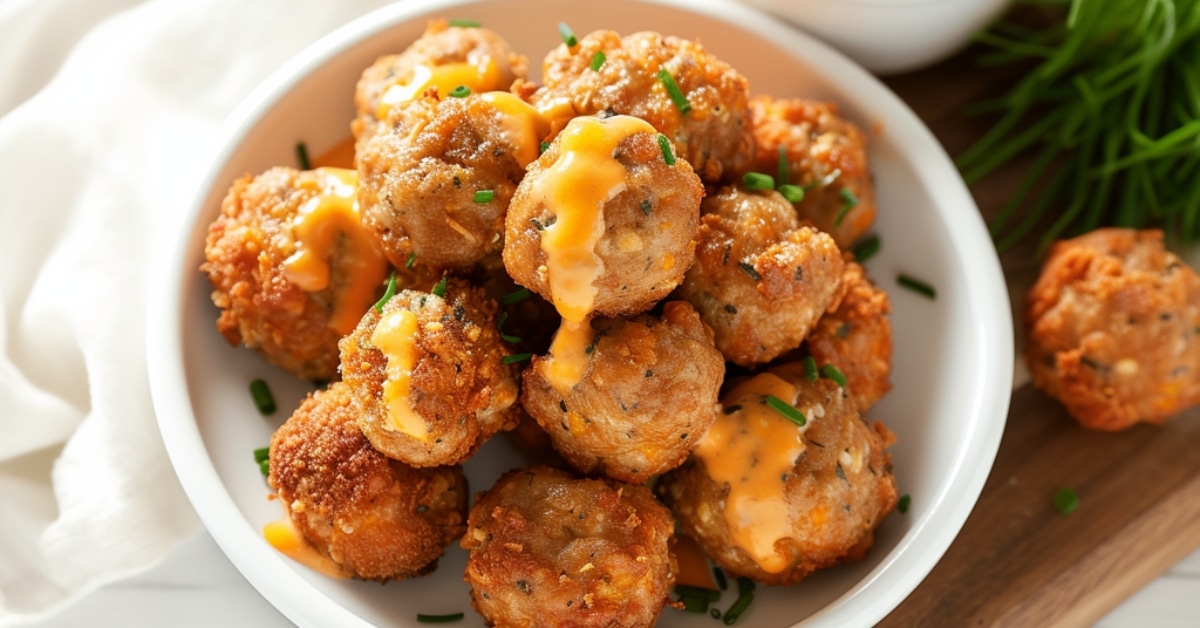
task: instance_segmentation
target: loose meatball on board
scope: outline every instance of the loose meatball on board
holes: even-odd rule
[[[805,190],[804,198],[795,206],[799,216],[833,237],[839,248],[847,249],[872,226],[876,213],[874,186],[869,168],[865,135],[855,124],[839,116],[833,103],[794,99],[775,99],[769,96],[757,96],[750,101],[756,152],[753,169],[779,178],[781,158],[786,180],[776,180],[777,184],[799,185]]]
[[[516,81],[526,77],[528,61],[525,56],[517,53],[494,31],[476,26],[458,27],[444,20],[431,20],[424,34],[399,54],[380,57],[373,65],[364,70],[356,88],[354,100],[358,115],[352,126],[353,134],[360,139],[371,134],[377,122],[387,119],[392,107],[433,90],[441,97],[447,97],[456,87],[463,86],[475,92],[506,91]]]
[[[862,558],[873,544],[874,532],[899,501],[886,449],[893,437],[880,423],[872,427],[861,419],[846,391],[829,378],[809,381],[799,363],[791,363],[758,374],[735,384],[722,397],[724,411],[685,465],[661,477],[656,490],[672,510],[685,533],[699,541],[709,556],[726,571],[767,584],[794,584],[818,569]]]
[[[362,410],[359,425],[372,444],[385,455],[418,467],[458,464],[468,459],[492,434],[515,426],[518,385],[514,368],[505,358],[510,355],[497,332],[496,304],[481,290],[455,278],[436,288],[433,294],[412,290],[401,291],[385,303],[380,313],[371,308],[356,330],[340,342],[343,378]]]
[[[364,222],[380,239],[384,252],[395,266],[414,265],[440,270],[469,271],[486,256],[502,250],[506,210],[528,163],[537,157],[540,143],[549,130],[539,113],[517,97],[504,91],[443,98],[423,97],[397,104],[379,131],[361,143],[356,163],[361,179],[359,198]]]
[[[643,31],[623,37],[613,31],[599,30],[582,37],[576,46],[561,45],[545,57],[542,72],[544,87],[531,97],[557,128],[571,117],[609,112],[643,118],[669,138],[705,183],[718,183],[725,174],[742,171],[753,156],[753,138],[750,125],[748,81],[738,72],[706,51],[698,42]],[[596,69],[590,68],[597,52],[605,55],[604,63]]]
[[[354,171],[330,168],[304,171],[278,167],[254,177],[248,176],[234,182],[223,202],[220,216],[209,227],[202,270],[213,284],[212,302],[222,310],[216,326],[231,344],[243,344],[262,353],[270,361],[306,380],[331,380],[337,378],[337,340],[354,329],[365,310],[379,297],[390,268],[377,240],[362,226],[355,198],[358,177]]]
[[[1028,331],[1026,358],[1036,385],[1062,402],[1077,421],[1085,427],[1110,431],[1123,430],[1139,422],[1160,423],[1200,401],[1200,276],[1177,257],[1164,249],[1159,230],[1103,229],[1052,245],[1038,280],[1027,295],[1025,312]]]
[[[337,382],[326,390],[311,393],[271,438],[268,481],[302,541],[326,561],[332,561],[335,574],[382,581],[418,576],[432,571],[448,545],[460,537],[466,527],[467,482],[460,467],[417,469],[383,456],[371,446],[357,425],[358,410],[345,383]],[[305,556],[291,540],[286,524],[271,524],[265,531],[269,541],[294,556]]]
[[[681,464],[716,417],[718,394],[724,375],[724,360],[712,345],[711,333],[690,305],[681,301],[665,303],[661,317],[645,314],[629,319],[597,319],[592,322],[595,333],[583,376],[575,386],[558,388],[543,375],[547,359],[538,357],[524,373],[521,403],[549,435],[557,451],[582,473],[603,476],[638,484]]]
[[[476,496],[461,545],[470,552],[465,577],[471,588],[472,604],[490,626],[644,627],[653,625],[666,602],[675,578],[675,562],[667,547],[675,529],[671,516],[646,487],[598,479],[579,479],[566,472],[544,467],[507,472],[491,489]]]
[[[829,235],[801,226],[789,203],[776,192],[750,192],[729,185],[704,200],[695,264],[689,269],[677,294],[694,305],[701,317],[714,330],[716,346],[730,362],[747,367],[763,364],[798,347],[839,293],[844,264],[842,255]]]

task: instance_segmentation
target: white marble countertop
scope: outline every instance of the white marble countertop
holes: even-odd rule
[[[156,567],[142,574],[105,586],[48,620],[34,624],[30,628],[75,628],[81,626],[140,628],[171,626],[177,628],[210,628],[214,626],[253,626],[257,628],[283,627],[292,625],[245,581],[208,534],[202,532],[179,545]],[[1102,628],[1148,627],[1193,628],[1200,624],[1200,553],[1199,549],[1120,605],[1096,625]]]

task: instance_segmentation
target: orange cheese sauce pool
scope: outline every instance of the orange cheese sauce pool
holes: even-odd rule
[[[329,577],[342,579],[349,578],[351,574],[328,556],[318,553],[300,534],[289,519],[285,516],[282,520],[270,522],[263,527],[263,535],[269,544],[284,555],[317,572]]]
[[[724,410],[693,452],[704,464],[710,476],[718,485],[727,483],[729,487],[721,515],[725,517],[731,543],[742,549],[767,573],[778,573],[788,566],[789,560],[775,551],[775,541],[789,536],[791,516],[784,492],[787,477],[792,472],[797,458],[805,451],[804,428],[787,419],[765,403],[766,395],[773,395],[789,403],[795,403],[796,387],[772,373],[761,373],[734,386],[721,400]]]

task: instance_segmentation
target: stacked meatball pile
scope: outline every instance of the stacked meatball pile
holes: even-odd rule
[[[426,574],[454,539],[471,553],[466,572],[475,608],[490,625],[646,626],[655,622],[677,577],[671,542],[677,528],[697,539],[711,559],[729,572],[772,584],[794,584],[816,569],[862,557],[897,498],[887,452],[891,433],[861,415],[890,388],[889,300],[845,250],[871,227],[875,208],[863,134],[829,104],[751,95],[746,78],[693,42],[653,33],[594,32],[545,56],[540,85],[526,79],[527,60],[489,29],[434,22],[417,42],[364,71],[355,96],[356,169],[337,175],[355,185],[352,205],[330,201],[329,170],[276,169],[235,182],[209,235],[203,269],[212,281],[223,334],[300,377],[333,382],[308,397],[271,439],[269,483],[304,541],[354,577],[388,581]],[[732,488],[714,470],[717,433],[738,433],[738,422],[752,420],[788,436],[781,485],[768,487],[780,519],[762,523],[740,519],[725,502]],[[529,468],[511,470],[470,502],[461,465],[498,432],[508,432],[533,459]],[[805,420],[752,412],[744,406],[765,401],[727,395],[764,386]],[[763,550],[741,543],[758,524],[777,533]],[[356,280],[391,274],[392,284],[363,291]],[[321,212],[339,216],[322,231],[310,229]],[[768,171],[787,180],[747,187]],[[341,319],[348,307],[363,313],[351,327]],[[782,184],[804,192],[802,199],[775,191]],[[595,215],[587,220],[573,213],[582,201]],[[768,444],[743,440],[754,458]]]

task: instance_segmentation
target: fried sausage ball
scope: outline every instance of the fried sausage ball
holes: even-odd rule
[[[1026,359],[1036,385],[1062,402],[1081,426],[1110,431],[1124,430],[1138,422],[1160,423],[1200,401],[1200,292],[1200,277],[1176,256],[1164,249],[1160,230],[1102,229],[1052,245],[1039,278],[1026,298],[1025,321],[1027,326]]]
[[[612,31],[599,30],[584,36],[575,48],[561,45],[545,57],[542,72],[544,87],[532,96],[536,105],[551,118],[556,128],[573,116],[611,112],[643,118],[673,141],[679,155],[686,159],[706,183],[718,183],[724,174],[743,171],[753,156],[753,136],[751,130],[748,82],[742,75],[695,42],[651,32],[640,32],[623,37]],[[688,108],[686,113],[673,101],[666,81],[677,87]],[[589,66],[597,52],[605,53],[605,61],[596,71]],[[671,77],[664,81],[663,72]]]
[[[684,159],[667,164],[655,130],[643,121],[625,115],[606,118],[582,117],[573,119],[536,162],[532,163],[513,196],[505,221],[504,263],[513,280],[554,303],[563,313],[563,304],[579,293],[590,291],[588,308],[607,316],[631,315],[647,310],[675,289],[693,260],[703,185]]]
[[[890,323],[887,316],[891,311],[890,300],[886,292],[880,289],[866,276],[864,267],[850,260],[845,265],[842,282],[846,294],[835,308],[822,316],[806,339],[808,351],[820,365],[831,364],[839,369],[847,379],[847,385],[858,412],[864,413],[891,389],[890,371],[892,352],[892,336]]]
[[[357,410],[346,384],[338,381],[325,390],[311,393],[272,437],[270,445],[268,482],[284,506],[288,517],[307,543],[355,577],[382,581],[419,576],[433,571],[446,546],[462,535],[466,526],[467,482],[460,467],[417,469],[383,456],[371,446],[358,427]]]
[[[520,126],[511,109],[525,106],[529,126],[536,127],[540,116],[510,94],[492,93],[441,99],[424,97],[397,104],[384,127],[362,142],[356,163],[361,176],[359,199],[365,224],[376,233],[389,259],[397,266],[405,266],[411,257],[416,264],[436,269],[468,270],[487,255],[501,251],[506,208],[525,172],[526,164],[537,156],[537,145],[543,135],[533,128],[524,131],[528,138],[509,131],[509,124]]]
[[[558,390],[541,374],[546,358],[538,357],[523,376],[522,405],[550,436],[556,450],[581,473],[606,476],[636,484],[680,465],[716,418],[718,395],[724,375],[724,360],[712,343],[712,333],[701,321],[694,309],[683,300],[664,303],[662,317],[644,314],[631,319],[597,319],[592,322],[595,333],[582,379],[569,390]]]
[[[362,227],[353,204],[355,172],[328,168],[304,172],[281,167],[234,181],[222,204],[221,214],[209,227],[201,271],[207,274],[213,286],[212,300],[221,311],[216,327],[231,344],[241,344],[259,351],[271,362],[305,379],[330,380],[337,378],[337,341],[355,327],[362,313],[379,297],[389,266],[373,236]]]
[[[883,425],[868,426],[859,416],[849,395],[829,378],[808,382],[799,363],[789,363],[735,384],[722,398],[725,409],[686,464],[661,477],[656,490],[675,514],[683,532],[696,539],[715,562],[730,573],[773,585],[797,583],[815,570],[862,558],[873,544],[874,531],[899,501],[886,449],[894,438]],[[764,399],[770,394],[797,409],[808,420],[800,427]]]
[[[645,487],[598,479],[578,479],[566,472],[541,466],[508,472],[489,490],[477,495],[461,545],[470,552],[465,577],[471,588],[472,604],[490,626],[564,626],[608,628],[653,626],[675,581],[675,560],[667,548],[675,527],[670,514]]]
[[[776,192],[748,192],[730,185],[704,200],[695,264],[689,269],[677,293],[692,304],[715,333],[716,346],[728,360],[745,367],[767,362],[799,346],[839,293],[844,261],[831,236],[800,225],[789,202]]]
[[[781,148],[786,154],[789,180],[778,182],[800,185],[806,190],[803,200],[795,206],[800,217],[832,236],[839,247],[848,248],[871,227],[876,214],[874,188],[869,169],[865,134],[854,124],[839,116],[833,103],[796,99],[774,99],[768,96],[757,96],[751,100],[753,134],[757,148],[753,169],[774,175],[778,172]]]
[[[421,95],[429,88],[437,88],[439,95],[445,98],[457,85],[464,85],[475,92],[506,90],[518,79],[526,78],[528,58],[517,53],[494,31],[479,27],[456,27],[443,20],[430,20],[423,35],[400,54],[383,56],[363,72],[355,91],[355,104],[358,116],[352,127],[355,137],[369,135],[376,121],[386,119],[390,106]]]
[[[381,315],[371,307],[356,330],[340,342],[343,377],[364,409],[358,423],[367,437],[380,452],[419,468],[462,463],[496,432],[515,427],[518,386],[513,366],[502,361],[508,354],[497,333],[496,306],[481,290],[454,278],[445,284],[444,296],[412,290],[400,291],[383,306]]]

